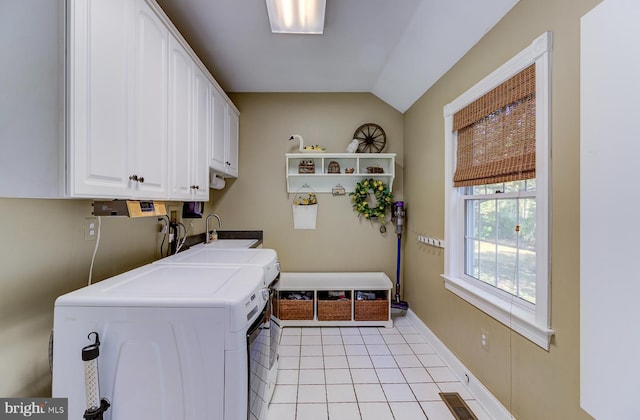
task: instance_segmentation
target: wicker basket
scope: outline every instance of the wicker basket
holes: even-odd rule
[[[312,160],[302,160],[299,162],[298,169],[298,173],[301,174],[314,174],[315,172],[315,162]]]
[[[328,163],[327,173],[332,174],[340,174],[340,167],[339,163],[335,161],[332,161]]]
[[[317,300],[318,320],[325,321],[351,320],[351,307],[352,303],[351,300]]]
[[[385,321],[389,319],[389,300],[355,300],[354,319],[357,321]]]
[[[284,320],[313,320],[313,300],[301,300],[279,299],[277,302],[277,311],[274,311],[279,319]]]
[[[384,173],[384,169],[382,167],[378,166],[370,166],[366,168],[368,174],[380,174]]]

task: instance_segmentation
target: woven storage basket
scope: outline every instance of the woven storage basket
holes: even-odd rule
[[[312,160],[303,160],[299,162],[298,169],[298,173],[301,174],[314,174],[315,172],[315,162]]]
[[[354,319],[357,321],[385,321],[389,319],[389,311],[388,313],[389,304],[389,300],[355,300]]]
[[[313,300],[301,300],[279,299],[277,304],[278,308],[277,317],[282,320],[313,320]]]
[[[331,161],[328,165],[327,173],[332,174],[339,174],[340,172],[340,167],[339,163],[335,161]]]
[[[351,307],[352,303],[351,300],[318,300],[317,304],[318,306],[318,320],[324,321],[351,320]]]
[[[366,168],[368,174],[380,174],[384,173],[384,169],[382,167],[376,166],[371,166]]]

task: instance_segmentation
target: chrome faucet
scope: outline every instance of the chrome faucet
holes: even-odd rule
[[[210,243],[209,222],[209,221],[212,216],[216,218],[218,222],[219,226],[219,229],[222,229],[222,224],[220,216],[216,214],[212,213],[206,217],[206,220],[205,243]]]

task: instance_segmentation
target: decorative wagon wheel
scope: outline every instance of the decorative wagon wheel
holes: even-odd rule
[[[358,140],[359,144],[357,150],[358,153],[380,153],[384,148],[386,144],[386,135],[383,129],[379,125],[372,123],[367,123],[360,126],[354,133],[353,138]]]

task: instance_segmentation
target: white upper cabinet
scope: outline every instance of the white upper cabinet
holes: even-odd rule
[[[219,175],[226,177],[238,177],[238,151],[239,129],[239,114],[230,102],[228,102],[221,92],[214,88],[212,91],[212,143],[210,151],[211,153],[209,164],[212,170]]]
[[[210,150],[210,167],[216,172],[222,174],[226,173],[225,155],[226,149],[225,134],[227,130],[226,127],[227,103],[222,95],[215,87],[211,92],[212,118],[212,142]]]
[[[130,181],[134,135],[131,115],[133,107],[133,64],[130,59],[133,55],[134,47],[132,36],[134,29],[132,18],[134,4],[129,0],[80,0],[71,2],[69,21],[69,108],[68,123],[70,171],[70,196],[131,197]]]
[[[167,198],[167,69],[168,29],[144,0],[79,0],[72,2],[70,26],[69,125],[69,148],[70,152],[69,195],[74,197]]]
[[[232,177],[238,177],[238,158],[239,136],[239,114],[233,109],[231,105],[228,105],[227,109],[228,121],[228,149],[227,147],[228,152],[226,156],[227,174]]]
[[[167,198],[167,64],[168,30],[144,0],[79,0],[71,2],[69,29],[70,36],[69,113],[69,195],[75,197],[151,198]]]
[[[69,0],[48,3],[45,8],[37,1],[11,2],[0,15],[0,26],[7,29],[7,37],[0,37],[0,49],[6,50],[7,65],[0,66],[0,78],[13,81],[0,97],[0,108],[12,111],[0,114],[0,145],[5,152],[0,158],[0,197],[50,197],[164,199],[207,201],[209,196],[209,168],[215,136],[223,138],[220,167],[225,174],[237,175],[237,112],[235,108],[161,9],[154,0]],[[30,16],[47,16],[50,21],[45,24]],[[236,145],[229,146],[229,137],[236,137]],[[228,109],[236,113],[230,117]]]
[[[211,121],[212,117],[210,101],[210,93],[214,88],[205,73],[198,66],[194,66],[194,112],[193,133],[191,143],[191,160],[192,164],[191,173],[191,181],[190,186],[192,198],[197,201],[209,200],[209,167],[208,162],[209,150],[211,142]]]
[[[211,84],[205,74],[192,59],[186,50],[173,36],[170,41],[169,89],[170,171],[170,195],[172,199],[203,201],[208,200],[208,176],[207,153],[210,140],[210,108],[209,104]]]
[[[64,153],[65,113],[65,21],[65,3],[60,1],[21,0],[0,2],[0,48],[2,60],[0,66],[0,197],[59,197],[65,195],[65,158]]]
[[[133,154],[129,154],[132,172],[130,176],[135,199],[139,196],[146,198],[166,198],[168,193],[167,184],[167,158],[168,136],[167,120],[168,110],[168,50],[169,30],[144,0],[137,0],[136,20],[135,81],[135,104],[134,109],[135,137]]]
[[[172,36],[169,51],[169,101],[170,105],[169,114],[170,188],[170,196],[188,199],[192,196],[190,187],[191,177],[190,140],[192,136],[193,104],[193,85],[194,79],[192,61],[184,48]]]

